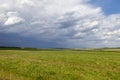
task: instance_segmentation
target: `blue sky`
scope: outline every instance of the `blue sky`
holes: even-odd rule
[[[0,0],[0,46],[9,46],[28,47],[49,48],[88,48],[109,47],[120,47],[120,4],[119,6],[120,1],[118,0],[58,0],[7,0]]]
[[[104,13],[108,15],[113,14],[119,14],[120,12],[120,3],[119,5],[120,1],[120,0],[93,0],[90,2],[96,6],[99,6],[103,9]]]

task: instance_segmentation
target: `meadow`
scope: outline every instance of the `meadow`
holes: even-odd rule
[[[95,50],[5,50],[1,49],[0,52],[0,80],[120,80],[120,51],[118,50]]]

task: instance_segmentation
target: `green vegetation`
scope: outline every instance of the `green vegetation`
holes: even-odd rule
[[[0,52],[0,80],[120,80],[120,51],[118,50],[112,50],[114,51],[107,49],[109,50],[93,50],[95,49],[89,50],[48,50],[8,50],[10,49],[6,50],[1,49]]]

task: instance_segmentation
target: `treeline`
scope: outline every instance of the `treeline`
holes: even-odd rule
[[[5,50],[11,49],[13,50],[22,49],[19,47],[8,47],[0,46],[0,49]]]
[[[65,50],[73,50],[69,48],[37,48],[25,47],[6,47],[0,46],[0,50],[42,50],[49,51],[53,51],[58,50],[56,51]]]
[[[32,50],[31,51],[33,50],[38,51],[36,50],[43,51],[61,51],[65,50],[78,51],[102,51],[100,52],[105,51],[103,52],[108,51],[106,52],[111,51],[120,51],[120,48],[119,47],[115,48],[92,48],[84,49],[86,48],[82,49],[78,48],[77,49],[73,48],[39,48],[25,47],[8,47],[0,46],[0,50],[30,50],[28,51]]]

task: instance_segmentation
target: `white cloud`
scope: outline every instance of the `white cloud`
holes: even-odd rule
[[[88,3],[91,0],[3,0],[5,1],[0,1],[0,26],[2,26],[2,28],[0,27],[1,31],[0,29],[1,32],[18,33],[23,36],[31,36],[37,38],[39,41],[39,39],[51,41],[54,40],[54,42],[62,44],[66,44],[67,47],[67,45],[70,47],[77,47],[86,45],[86,47],[93,47],[94,44],[96,46],[94,47],[109,46],[114,46],[119,44],[115,41],[120,39],[119,31],[120,29],[120,14],[115,14],[106,16],[101,8],[102,7],[95,7]],[[8,26],[14,26],[12,27],[3,27],[7,25]],[[108,45],[107,43],[112,43],[114,44]],[[106,45],[105,42],[107,42]]]
[[[16,16],[12,16],[11,18],[10,16],[4,24],[4,25],[8,25],[6,26],[11,25],[12,25],[22,22],[24,20],[21,18]]]
[[[4,24],[4,25],[8,25],[7,26],[16,24],[20,23],[24,21],[21,17],[18,17],[18,13],[16,12],[8,12],[6,15],[7,19]]]

